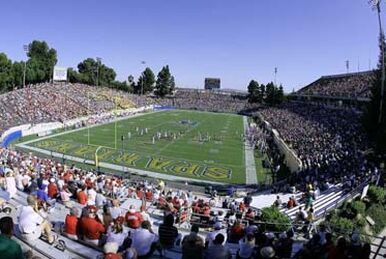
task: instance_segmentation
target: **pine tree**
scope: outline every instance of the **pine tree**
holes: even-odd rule
[[[251,103],[261,102],[260,97],[261,97],[259,84],[255,80],[251,80],[247,88],[248,90],[248,101]]]
[[[174,77],[173,77],[170,72],[168,64],[167,66],[164,66],[158,74],[156,83],[155,88],[155,95],[160,96],[158,97],[163,97],[166,95],[170,94],[174,91],[175,85]]]
[[[138,80],[137,84],[136,84],[134,89],[136,94],[144,94],[148,93],[153,92],[154,88],[155,78],[155,76],[153,72],[150,68],[147,67],[142,73]]]
[[[371,91],[371,100],[367,105],[363,117],[363,124],[369,135],[375,142],[377,151],[382,153],[386,152],[386,99],[384,95],[383,100],[383,104],[381,120],[379,120],[380,114],[381,87],[382,83],[382,56],[383,58],[382,49],[382,41],[384,45],[385,43],[384,36],[381,36],[379,41],[380,43],[380,54],[378,66],[378,69],[374,71],[375,75],[375,78],[372,84]]]

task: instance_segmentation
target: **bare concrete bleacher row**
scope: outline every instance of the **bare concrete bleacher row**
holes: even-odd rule
[[[338,184],[320,194],[317,198],[313,203],[314,213],[316,218],[321,217],[324,213],[332,208],[338,203],[346,199],[346,193],[342,188],[342,184]],[[281,208],[280,211],[286,214],[291,220],[295,220],[297,211],[298,211],[300,206],[305,207],[305,202],[299,202],[298,206],[294,207],[288,210],[285,203],[285,207]],[[299,192],[295,194],[296,201],[302,201],[302,194],[303,193]]]

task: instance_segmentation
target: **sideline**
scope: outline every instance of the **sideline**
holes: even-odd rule
[[[249,145],[247,141],[244,141],[244,150],[245,162],[245,166],[246,184],[258,184],[256,169],[255,164],[254,152],[254,148]],[[248,125],[248,121],[246,116],[243,116],[244,132],[246,132]]]

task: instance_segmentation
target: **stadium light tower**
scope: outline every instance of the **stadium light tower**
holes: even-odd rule
[[[384,97],[384,93],[385,75],[385,53],[384,38],[384,34],[382,26],[381,17],[380,12],[381,14],[381,10],[380,6],[381,0],[370,0],[369,2],[372,6],[373,10],[377,10],[378,19],[380,35],[381,43],[382,67],[381,66],[382,71],[381,82],[381,96],[380,101],[378,123],[381,124],[382,120],[383,101]]]
[[[97,72],[96,70],[97,75],[96,80],[96,87],[98,87],[99,79],[99,67],[101,63],[102,59],[99,57],[96,58],[97,62]]]
[[[23,88],[25,88],[25,84],[26,72],[26,65],[27,61],[24,62],[23,78]],[[27,54],[29,50],[29,46],[27,45],[23,45],[23,49],[26,53]]]

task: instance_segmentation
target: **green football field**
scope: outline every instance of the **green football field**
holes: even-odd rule
[[[103,162],[129,168],[189,178],[193,178],[211,181],[231,183],[246,183],[244,144],[240,136],[244,132],[243,117],[238,115],[191,111],[174,110],[149,113],[107,124],[66,132],[40,139],[34,140],[26,145],[43,150],[57,152],[79,158],[95,161],[95,154],[98,148],[97,159],[103,170]]]

